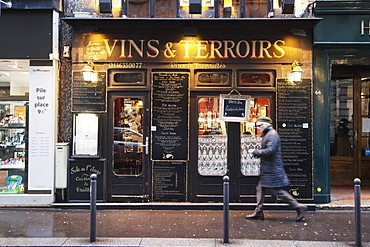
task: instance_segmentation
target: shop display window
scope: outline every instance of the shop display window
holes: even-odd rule
[[[0,60],[0,194],[11,194],[24,193],[27,191],[26,187],[27,183],[27,124],[29,81],[29,60]]]
[[[0,126],[0,193],[24,193],[25,189],[24,185],[24,181],[26,174],[26,123],[27,101],[0,101],[0,119],[1,117]]]
[[[203,97],[198,99],[198,173],[203,176],[221,176],[226,175],[228,167],[227,166],[227,149],[228,145],[227,126],[225,122],[220,120],[220,97]],[[241,156],[240,171],[245,176],[258,176],[260,160],[247,152],[248,149],[256,149],[260,148],[261,144],[260,132],[257,129],[255,125],[257,118],[263,116],[270,116],[270,100],[266,98],[250,98],[250,111],[248,120],[240,123],[240,130],[241,136],[240,140]]]
[[[260,149],[261,145],[261,133],[257,129],[255,125],[258,117],[262,117],[265,116],[270,117],[270,113],[269,111],[270,107],[270,103],[269,99],[265,98],[252,98],[250,102],[250,113],[249,118],[247,122],[241,122],[240,124],[241,142],[240,140],[241,148],[241,173],[245,176],[259,176],[260,158],[254,156],[248,153],[248,149]]]
[[[138,98],[117,98],[114,102],[114,128],[113,132],[114,138],[114,148],[113,161],[114,171],[116,175],[141,175],[143,168],[143,159],[144,155],[143,138],[143,100]]]

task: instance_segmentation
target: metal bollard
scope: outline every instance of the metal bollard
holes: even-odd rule
[[[90,242],[95,242],[96,240],[96,207],[97,187],[97,174],[91,174],[90,179],[91,179],[90,184]]]
[[[362,228],[361,219],[361,181],[359,178],[355,178],[354,181],[354,186],[355,196],[354,194],[355,200],[355,216],[356,236],[356,247],[361,247],[362,245],[362,239],[361,226]]]
[[[230,180],[228,176],[224,176],[223,179],[224,183],[223,184],[223,201],[224,225],[224,239],[223,237],[224,243],[229,243],[229,180]]]

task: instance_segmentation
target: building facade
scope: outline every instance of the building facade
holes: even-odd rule
[[[270,116],[282,137],[287,172],[291,181],[290,192],[302,202],[314,202],[313,127],[312,121],[313,113],[312,91],[313,87],[313,29],[320,19],[306,16],[309,6],[297,7],[295,12],[286,5],[282,6],[241,1],[202,1],[202,5],[189,1],[128,1],[123,4],[106,1],[66,1],[61,27],[63,35],[61,45],[66,52],[61,59],[59,142],[68,143],[70,147],[68,173],[68,185],[63,193],[67,202],[89,201],[89,177],[91,173],[98,173],[98,200],[108,202],[222,202],[223,175],[230,176],[230,202],[255,202],[255,187],[258,176],[259,159],[249,156],[245,150],[259,147],[259,134],[254,126],[258,116]],[[300,79],[294,79],[292,71],[304,76]]]
[[[58,53],[59,15],[58,11],[62,7],[55,1],[35,1],[31,2],[25,1],[8,1],[5,5],[2,1],[0,11],[0,80],[1,90],[0,103],[1,107],[0,140],[1,159],[0,164],[0,205],[51,204],[54,200],[54,163],[56,135],[57,131],[56,126],[58,71]]]
[[[314,90],[314,123],[315,127],[314,134],[315,173],[315,189],[318,202],[325,202],[330,200],[330,185],[353,186],[353,178],[360,178],[366,187],[369,183],[369,158],[368,101],[369,92],[368,87],[369,79],[368,75],[369,57],[369,37],[368,28],[369,2],[365,1],[342,2],[334,1],[315,1],[314,16],[324,18],[315,28],[314,54],[314,79],[315,83]]]

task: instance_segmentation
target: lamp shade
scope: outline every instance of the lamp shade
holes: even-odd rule
[[[86,65],[82,70],[84,81],[91,81],[93,77],[93,73],[94,73],[93,69],[90,65]]]

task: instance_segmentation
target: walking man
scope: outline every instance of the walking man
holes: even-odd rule
[[[261,149],[249,149],[248,153],[252,154],[261,158],[260,175],[259,181],[256,188],[257,196],[257,206],[253,214],[247,215],[246,219],[264,220],[263,206],[267,190],[271,190],[271,193],[277,196],[296,210],[297,214],[296,222],[305,221],[304,215],[307,208],[305,205],[298,203],[296,199],[282,187],[289,186],[289,181],[284,169],[280,140],[278,133],[272,128],[272,120],[267,117],[261,117],[257,119],[256,125],[262,134],[262,138]]]

